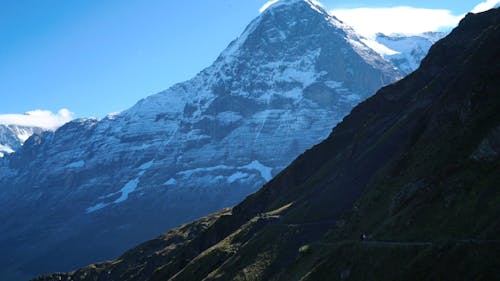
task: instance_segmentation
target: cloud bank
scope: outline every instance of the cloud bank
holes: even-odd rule
[[[441,9],[430,9],[400,6],[402,7],[378,8],[369,8],[339,9],[331,10],[330,13],[351,26],[358,32],[365,36],[371,36],[379,32],[386,34],[400,33],[407,34],[417,34],[429,31],[435,31],[456,26],[463,15],[455,16],[449,10]]]
[[[377,8],[333,9],[330,13],[354,28],[359,33],[367,37],[371,37],[376,33],[380,32],[388,35],[393,33],[412,34],[419,34],[424,32],[450,29],[456,26],[461,19],[466,15],[464,14],[454,15],[450,10],[442,9],[431,9],[402,6],[397,7]],[[482,12],[499,6],[500,0],[487,0],[480,3],[473,8],[470,12],[477,13]]]
[[[41,128],[45,130],[55,130],[64,124],[72,120],[74,114],[67,109],[61,109],[56,113],[46,110],[35,110],[27,112],[24,114],[0,114],[0,125],[15,125],[22,126],[37,127]]]
[[[487,10],[491,9],[500,5],[500,0],[487,0],[483,2],[474,7],[472,11],[470,12],[474,13],[478,13],[483,12]]]

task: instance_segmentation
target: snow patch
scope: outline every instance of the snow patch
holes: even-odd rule
[[[374,40],[381,46],[386,46],[389,50],[393,50],[393,53],[384,52],[376,48],[372,48],[386,59],[390,61],[406,74],[412,72],[419,67],[421,61],[425,56],[432,45],[438,40],[445,36],[446,32],[426,32],[426,33],[410,36],[402,34],[392,34],[390,35],[378,34]]]
[[[85,161],[83,160],[78,160],[80,161],[73,162],[65,166],[65,168],[80,168],[84,167],[85,163]]]
[[[33,135],[33,131],[31,130],[27,130],[22,128],[16,127],[16,137],[22,142],[20,143],[24,143],[27,139]]]
[[[137,187],[139,183],[139,179],[137,178],[126,183],[122,189],[116,192],[101,196],[97,199],[104,199],[109,198],[118,194],[121,193],[119,198],[118,198],[112,202],[108,203],[105,203],[101,202],[93,206],[89,207],[86,209],[86,213],[90,213],[99,210],[108,206],[112,204],[118,204],[123,202],[127,200],[129,196],[129,194],[135,191],[136,191]]]
[[[240,180],[248,177],[249,175],[247,173],[239,172],[239,171],[234,173],[227,178],[227,182],[230,183],[232,183],[238,180]]]
[[[117,204],[125,201],[128,199],[128,195],[136,190],[137,186],[138,186],[139,180],[137,179],[135,179],[130,181],[119,191],[122,193],[120,197],[116,199],[113,203]]]
[[[224,170],[256,170],[260,173],[261,177],[268,181],[272,178],[272,168],[264,165],[257,160],[255,160],[250,163],[246,165],[240,167],[236,167],[224,165],[220,165],[209,167],[199,168],[188,170],[178,172],[177,175],[184,176],[182,177],[190,178],[193,174],[197,173],[206,172],[210,172]],[[228,182],[231,178],[231,180],[237,180],[238,177],[243,176],[243,172],[238,171],[228,177]],[[249,175],[245,173],[245,177],[248,177]]]
[[[141,170],[146,170],[150,168],[153,164],[154,160],[152,160],[143,164],[138,168]]]
[[[367,46],[369,47],[378,53],[383,56],[389,56],[399,54],[400,52],[393,50],[386,46],[372,39],[363,38],[359,39]]]
[[[108,206],[109,205],[111,204],[109,203],[99,203],[95,205],[87,208],[86,211],[86,213],[91,213],[101,209]]]
[[[6,145],[4,145],[0,144],[0,158],[1,158],[6,154],[10,154],[15,152],[10,146]]]
[[[287,68],[282,74],[282,78],[281,76],[279,81],[290,82],[297,82],[302,84],[304,88],[311,84],[315,82],[318,75],[318,73],[312,69],[309,71],[301,71],[294,68]]]
[[[272,178],[272,168],[266,166],[261,163],[257,160],[254,160],[249,164],[242,167],[243,168],[251,170],[255,170],[259,171],[260,175],[267,181],[271,180]]]
[[[271,72],[270,77],[270,84],[273,84],[277,82],[294,82],[302,84],[303,89],[308,86],[317,81],[322,75],[326,74],[326,72],[318,72],[315,68],[315,64],[321,52],[320,48],[308,52],[298,60],[292,62],[276,61],[262,65],[262,72],[269,71]]]
[[[106,117],[106,119],[110,120],[114,120],[122,113],[120,112],[113,112],[109,114]]]
[[[164,185],[173,185],[177,184],[177,180],[173,179],[175,178],[171,178],[165,182]]]

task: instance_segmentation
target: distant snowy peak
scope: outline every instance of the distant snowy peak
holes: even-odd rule
[[[13,153],[19,149],[23,145],[26,140],[34,134],[42,134],[43,129],[36,127],[32,127],[13,125],[0,125],[0,158],[6,156],[4,155]]]
[[[289,29],[297,25],[297,21],[307,21],[312,17],[317,16],[321,16],[324,21],[339,31],[358,54],[364,58],[368,63],[376,63],[379,54],[366,44],[358,34],[348,25],[326,11],[320,2],[313,0],[273,0],[275,1],[270,1],[264,6],[269,5],[266,9],[264,9],[261,16],[254,21],[255,25],[266,18],[267,14],[277,14],[281,16],[285,15],[288,16]],[[307,31],[314,33],[318,30],[313,28]],[[282,36],[283,40],[288,39],[286,36]],[[284,19],[278,19],[278,22],[282,20]]]
[[[120,116],[123,120],[138,117],[154,121],[158,118],[166,120],[178,120],[180,116],[186,117],[186,113],[195,120],[203,118],[206,111],[217,97],[232,95],[255,100],[261,103],[269,103],[275,97],[299,100],[303,98],[301,90],[315,83],[329,81],[348,80],[359,74],[355,71],[359,64],[367,64],[378,70],[382,70],[387,76],[381,80],[387,81],[404,76],[381,56],[365,44],[352,28],[328,13],[318,2],[307,0],[270,1],[261,14],[248,25],[241,35],[229,44],[212,65],[202,71],[194,78],[184,83],[180,83],[165,91],[142,100]],[[179,126],[172,124],[166,131],[173,133]],[[369,89],[362,97],[366,97],[374,89]],[[345,65],[345,68],[336,67],[333,63]],[[150,113],[162,111],[162,116]]]
[[[319,2],[310,0],[281,0],[279,1],[270,1],[265,5],[266,9],[262,10],[261,15],[255,19],[237,39],[231,43],[229,47],[221,54],[221,58],[225,58],[234,57],[239,54],[238,51],[244,50],[247,45],[251,45],[251,42],[256,40],[251,37],[260,37],[268,43],[279,43],[280,41],[302,39],[309,34],[313,35],[325,30],[323,25],[316,27],[309,25],[312,29],[306,30],[298,30],[308,25],[307,23],[312,21],[321,16],[321,20],[330,25],[342,33],[346,40],[363,53],[369,53],[373,51],[362,43],[359,37],[353,29],[335,17],[327,12]],[[286,51],[286,49],[274,49],[274,53],[281,51]],[[375,52],[370,54],[376,56]]]
[[[449,32],[427,32],[422,34],[412,35],[397,34],[385,35],[381,33],[377,34],[374,41],[376,45],[383,48],[372,47],[377,51],[385,58],[394,64],[399,69],[407,75],[417,69],[421,61],[426,55],[432,45],[445,36]]]
[[[303,3],[308,4],[311,8],[319,10],[323,8],[323,6],[320,2],[313,0],[271,0],[269,1],[263,5],[259,11],[262,13],[271,8],[274,8],[280,6],[291,5],[299,3]]]
[[[413,47],[417,44],[411,41],[421,40],[426,42],[430,42],[432,44],[436,43],[437,41],[441,39],[449,33],[448,31],[439,32],[435,31],[430,32],[426,32],[419,34],[405,34],[395,33],[388,35],[381,33],[376,34],[377,41],[385,43],[390,47],[394,47],[396,49],[400,49],[404,46],[409,47]],[[400,45],[390,45],[389,41],[390,42],[407,42],[405,43],[400,43]]]

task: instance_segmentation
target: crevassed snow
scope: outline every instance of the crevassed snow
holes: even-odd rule
[[[246,173],[244,173],[239,171],[234,173],[227,178],[227,182],[230,183],[232,183],[238,180],[240,180],[248,177],[249,175]]]
[[[262,177],[267,181],[271,180],[272,178],[272,168],[266,166],[261,163],[257,160],[254,160],[249,164],[242,167],[243,168],[253,170],[258,170]]]
[[[78,160],[80,161],[73,162],[65,166],[65,168],[79,168],[84,167],[85,163],[85,161],[83,160]]]

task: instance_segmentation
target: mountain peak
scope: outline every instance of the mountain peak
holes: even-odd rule
[[[263,5],[259,11],[262,13],[266,11],[268,11],[280,6],[288,6],[300,4],[307,4],[307,5],[321,13],[324,13],[323,5],[318,1],[314,0],[271,0],[269,1]]]
[[[305,53],[310,53],[313,58],[334,50],[341,50],[345,52],[353,51],[364,60],[374,67],[385,68],[387,72],[396,72],[386,61],[365,44],[352,28],[328,13],[318,1],[312,0],[274,0],[266,3],[261,9],[261,14],[249,24],[242,34],[229,45],[222,53],[214,65],[217,71],[227,69],[227,65],[242,64],[252,64],[256,57],[260,57],[269,62],[274,62],[280,64],[303,58]],[[232,73],[223,72],[222,77],[233,77]],[[235,67],[240,70],[246,67]],[[352,56],[344,53],[347,58]]]

